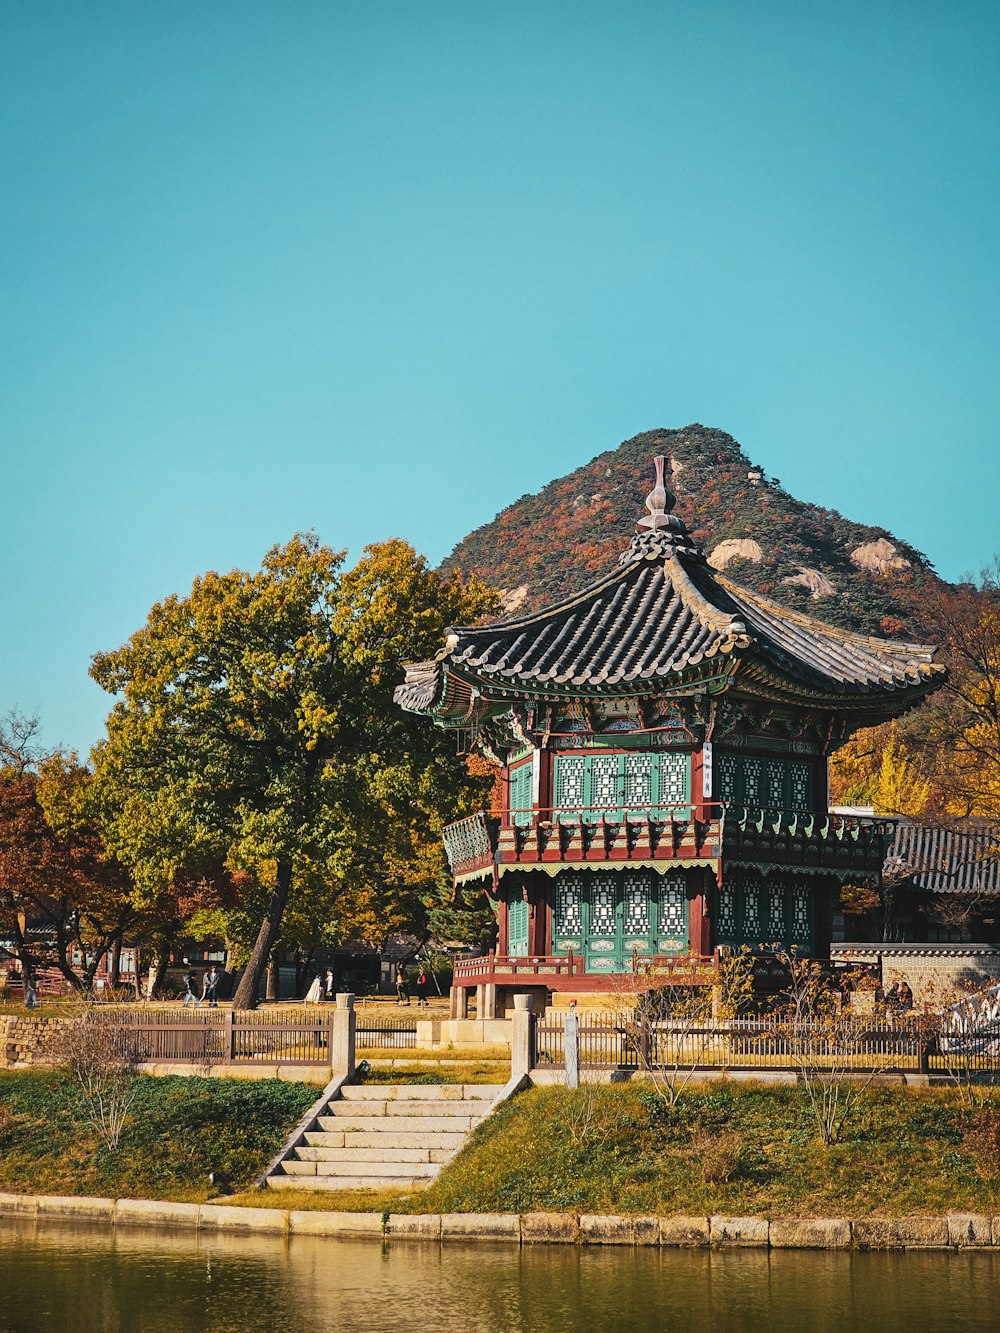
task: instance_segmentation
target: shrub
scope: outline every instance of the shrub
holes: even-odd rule
[[[979,1106],[974,1112],[971,1124],[963,1136],[962,1147],[973,1161],[976,1174],[983,1180],[996,1180],[1000,1175],[1000,1111],[994,1106]]]

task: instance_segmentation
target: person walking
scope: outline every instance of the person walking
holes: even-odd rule
[[[428,1007],[428,1001],[427,997],[428,989],[428,978],[425,966],[421,966],[416,982],[416,987],[418,999],[418,1007]]]
[[[203,978],[203,986],[202,1001],[207,1003],[209,1007],[218,1007],[217,994],[217,989],[219,982],[219,974],[214,963]]]
[[[317,972],[304,997],[305,1003],[318,1003],[322,1001],[323,995],[323,980],[321,975]]]
[[[24,1005],[26,1009],[33,1010],[39,1008],[39,1002],[34,974],[30,971],[25,974],[24,981]]]
[[[195,1007],[201,1007],[201,1002],[196,993],[196,977],[193,969],[189,969],[185,975],[184,979],[186,987],[182,1002],[183,1007],[188,1007],[190,1003]]]
[[[411,1004],[409,993],[407,972],[402,962],[397,964],[395,977],[397,996],[396,1004],[409,1006]]]
[[[327,968],[324,978],[324,998],[326,1002],[334,1002],[336,997],[335,992],[335,978],[332,968]]]

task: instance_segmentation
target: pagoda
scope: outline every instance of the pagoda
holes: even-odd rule
[[[802,955],[827,958],[841,883],[878,873],[893,829],[882,822],[830,814],[827,789],[827,756],[855,730],[900,716],[944,681],[934,648],[843,631],[741,586],[711,567],[678,514],[658,456],[655,485],[620,565],[576,594],[538,612],[481,626],[452,628],[434,661],[409,665],[395,702],[459,733],[467,747],[493,760],[502,770],[500,805],[445,828],[445,845],[456,886],[481,881],[497,917],[496,951],[456,965],[456,987],[483,986],[487,1016],[526,985],[576,993],[614,989],[624,973],[690,974],[722,948],[794,948]]]

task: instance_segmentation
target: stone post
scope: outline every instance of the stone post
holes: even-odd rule
[[[571,1002],[564,1021],[564,1041],[566,1084],[567,1088],[578,1088],[580,1084],[580,1042],[579,1021],[575,1002]]]
[[[468,1016],[468,1005],[469,987],[452,985],[450,993],[450,1018],[459,1021],[466,1020]]]
[[[355,995],[351,993],[337,993],[336,1006],[333,1017],[330,1057],[332,1078],[341,1077],[353,1079],[355,1071],[356,1016],[355,1007]]]
[[[535,1017],[532,1011],[533,997],[525,994],[515,994],[514,999],[514,1010],[512,1019],[511,1078],[528,1074],[535,1064]]]

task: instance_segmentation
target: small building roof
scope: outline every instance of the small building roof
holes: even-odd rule
[[[870,715],[871,722],[900,714],[943,681],[947,669],[935,661],[935,648],[853,633],[798,612],[738,584],[712,568],[673,508],[675,498],[663,482],[663,458],[656,458],[657,483],[646,502],[647,513],[615,569],[572,596],[533,614],[480,626],[453,628],[435,661],[411,665],[394,698],[403,709],[430,714],[445,725],[463,725],[476,716],[518,698],[582,698],[668,694],[702,684],[766,698]]]
[[[1000,894],[1000,830],[992,827],[973,828],[960,831],[945,827],[921,825],[908,821],[899,821],[889,855],[898,865],[909,869],[912,882],[916,888],[935,894]]]

